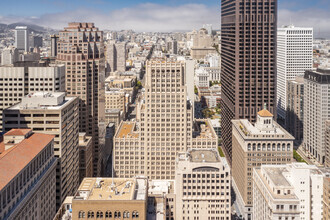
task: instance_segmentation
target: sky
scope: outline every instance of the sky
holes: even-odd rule
[[[213,24],[215,30],[220,28],[220,0],[152,0],[147,1],[143,0],[9,0],[0,0],[2,3],[0,9],[0,23],[7,23],[22,22],[35,24],[56,29],[63,29],[70,21],[94,22],[96,26],[102,29],[115,30],[131,29],[137,31],[187,31],[200,28],[204,24]],[[313,27],[314,31],[316,37],[330,37],[330,0],[278,0],[278,26],[292,23],[296,26]]]

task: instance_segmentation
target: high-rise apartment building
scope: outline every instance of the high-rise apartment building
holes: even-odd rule
[[[329,173],[329,170],[320,170],[315,166],[304,163],[291,163],[293,164],[281,165],[263,165],[259,168],[255,168],[253,172],[253,220],[259,220],[298,219],[302,220],[323,219],[324,212],[323,201],[323,186],[324,180]]]
[[[23,67],[0,67],[0,129],[2,129],[2,113],[3,109],[7,108],[21,101],[22,98],[28,94],[31,94],[37,92],[64,92],[65,88],[65,65],[51,65],[41,64],[37,63],[34,65],[27,63],[22,63]]]
[[[330,146],[329,148],[330,144],[330,120],[329,120],[327,121],[326,122],[325,139],[325,146],[327,146],[329,147],[326,147],[325,154],[325,167],[329,167],[330,169]]]
[[[286,127],[289,132],[290,133],[295,137],[295,141],[297,145],[301,144],[301,143],[303,139],[303,127],[304,107],[303,109],[304,103],[304,78],[299,76],[295,80],[291,80],[287,81],[288,85],[287,86],[287,96],[286,123]]]
[[[222,85],[222,130],[223,148],[230,164],[232,159],[232,119],[247,119],[253,124],[256,120],[257,112],[261,110],[266,102],[270,112],[276,116],[276,42],[277,20],[277,0],[271,0],[267,1],[261,0],[249,0],[245,1],[239,0],[221,0],[221,59],[222,75],[221,79]]]
[[[69,23],[68,27],[59,33],[59,38],[57,46],[57,62],[62,63],[66,65],[66,91],[68,96],[74,96],[79,97],[79,132],[86,132],[86,136],[93,136],[93,172],[94,176],[99,176],[102,171],[102,156],[101,156],[105,139],[104,109],[104,92],[105,64],[104,51],[103,32],[98,29],[93,23]]]
[[[31,129],[13,129],[4,135],[3,140],[0,144],[0,198],[1,204],[0,215],[0,219],[52,219],[56,213],[56,189],[55,185],[56,181],[56,159],[54,156],[54,136],[45,134],[33,133]]]
[[[25,26],[17,26],[15,29],[15,45],[14,45],[19,51],[24,52],[29,52],[29,31],[27,27]]]
[[[287,98],[287,93],[288,89],[287,86],[288,80],[294,80],[296,76],[303,76],[305,71],[313,69],[313,28],[307,28],[295,27],[292,25],[281,27],[277,29],[277,108],[278,120],[280,120],[284,125],[286,121],[286,112],[288,103]]]
[[[294,138],[289,133],[273,120],[273,115],[268,110],[264,109],[257,113],[257,121],[254,125],[246,119],[233,120],[233,141],[232,174],[233,178],[232,182],[233,188],[236,194],[236,199],[240,212],[246,220],[252,219],[252,209],[253,203],[252,184],[253,168],[268,164],[284,164],[291,163],[293,151],[293,142]]]
[[[3,50],[1,54],[1,65],[11,65],[18,61],[19,61],[19,56],[18,49],[12,46],[10,46],[4,49]]]
[[[323,164],[325,161],[325,156],[326,150],[329,146],[326,145],[325,131],[326,125],[326,121],[330,119],[330,112],[329,108],[330,100],[330,68],[319,68],[315,71],[306,71],[304,76],[305,80],[304,89],[304,134],[303,132],[304,140],[304,147],[306,151],[320,163]]]
[[[144,175],[151,179],[175,179],[175,163],[178,152],[185,152],[189,149],[196,148],[218,148],[218,139],[213,129],[209,120],[193,120],[193,108],[190,102],[187,98],[187,91],[185,73],[185,66],[184,62],[169,60],[152,60],[147,62],[146,77],[146,83],[144,96],[144,100],[137,108],[137,122],[122,122],[114,138],[114,151],[113,155],[115,175],[118,177],[127,178],[133,177],[137,175]]]
[[[225,158],[221,157],[216,149],[207,149],[203,150],[190,150],[186,153],[179,153],[176,166],[175,183],[176,205],[176,219],[188,220],[189,219],[201,220],[208,219],[231,219],[231,179],[230,168]]]
[[[44,93],[41,92],[29,95],[23,98],[21,102],[8,108],[3,111],[3,125],[4,131],[8,131],[13,128],[31,128],[33,131],[46,134],[50,134],[55,136],[54,143],[54,153],[58,160],[56,172],[56,207],[59,208],[66,196],[74,194],[79,185],[79,133],[78,128],[79,124],[78,117],[78,99],[75,97],[65,97],[65,93]]]

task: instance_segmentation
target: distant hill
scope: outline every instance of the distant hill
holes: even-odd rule
[[[47,29],[43,27],[33,24],[17,23],[12,23],[14,24],[10,24],[6,27],[9,29],[15,29],[16,26],[27,26],[29,31],[32,32],[32,31],[36,33],[42,33],[47,32]],[[1,25],[0,23],[0,27],[1,29]]]

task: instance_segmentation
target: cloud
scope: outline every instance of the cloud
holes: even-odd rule
[[[38,17],[1,16],[0,17],[0,23],[26,22],[56,29],[62,29],[66,26],[68,22],[77,21],[94,22],[96,26],[102,29],[115,30],[131,29],[137,31],[186,31],[199,28],[204,24],[208,23],[213,24],[215,30],[220,28],[220,7],[211,7],[204,4],[185,4],[177,6],[168,6],[150,3],[146,3],[131,7],[110,11],[107,13],[93,9],[79,8],[69,11],[59,13],[45,14]],[[310,9],[304,9],[295,11],[286,9],[279,9],[279,20],[278,27],[287,24],[292,23],[297,26],[310,27],[314,27],[316,37],[320,37],[318,35],[319,31],[322,37],[330,37],[330,13],[325,9]]]

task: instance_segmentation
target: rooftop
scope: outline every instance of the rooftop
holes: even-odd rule
[[[139,136],[139,134],[135,132],[135,122],[122,122],[122,123],[119,128],[117,132],[116,138],[138,138]]]
[[[139,178],[132,178],[128,179],[120,178],[85,178],[80,185],[75,196],[74,195],[74,200],[106,200],[110,201],[123,200],[145,200],[147,197],[147,179],[143,177]]]
[[[188,151],[190,161],[193,162],[199,163],[204,162],[209,162],[207,163],[214,162],[220,162],[220,158],[219,154],[216,150],[210,149],[206,150],[192,150]]]
[[[267,109],[264,109],[260,111],[259,110],[258,115],[260,115],[262,117],[273,117],[273,114],[268,111]]]
[[[30,136],[14,146],[0,154],[0,190],[2,190],[16,175],[20,173],[22,169],[28,165],[32,159],[36,157],[44,148],[46,146],[53,140],[54,136],[52,135],[43,134],[35,133]],[[16,134],[20,132],[15,131]],[[26,131],[22,131],[23,134]]]
[[[24,136],[30,132],[32,130],[30,129],[12,129],[5,134],[7,136]]]

